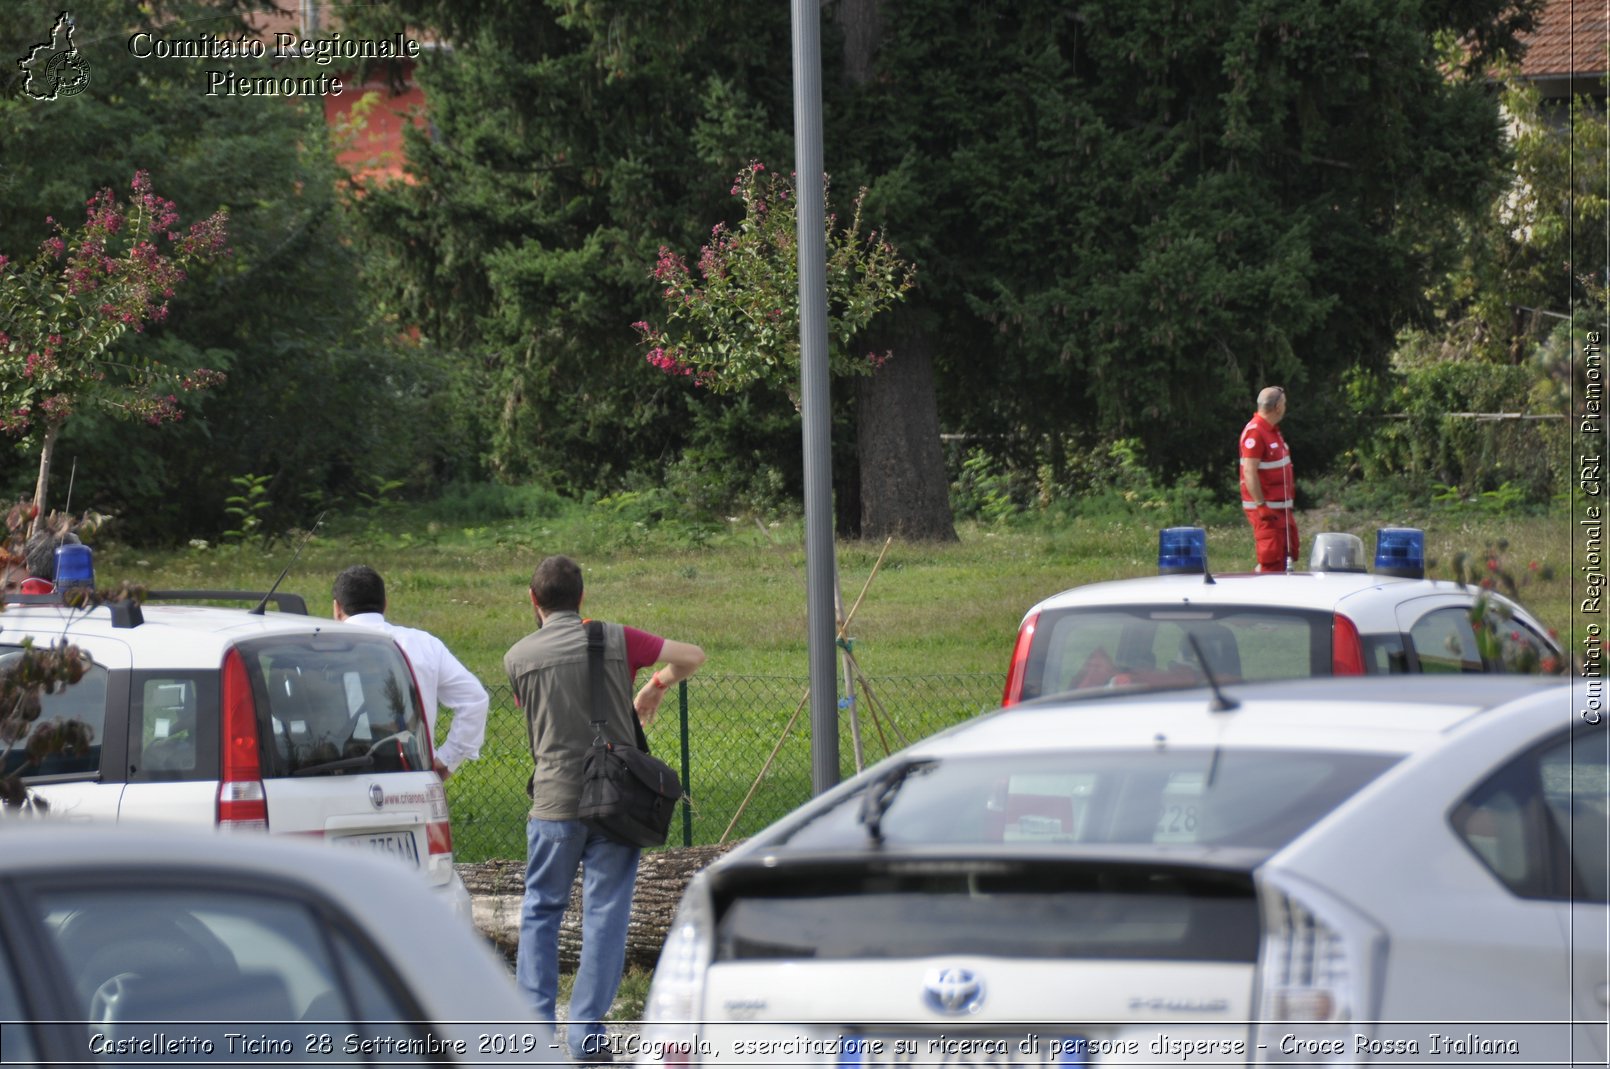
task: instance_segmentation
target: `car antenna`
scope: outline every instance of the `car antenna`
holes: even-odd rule
[[[1201,668],[1208,684],[1214,696],[1209,708],[1215,712],[1225,712],[1237,709],[1240,703],[1226,696],[1216,680],[1209,664],[1202,651],[1195,633],[1187,630],[1185,637]]]
[[[321,524],[328,510],[320,513],[313,524],[304,535],[294,552],[292,557],[268,591],[256,607],[249,611],[250,614],[265,615],[267,605],[296,562],[306,545]]]
[[[64,506],[62,511],[64,515],[70,515],[72,494],[76,477],[76,456],[74,456],[70,471],[69,486],[68,485]]]

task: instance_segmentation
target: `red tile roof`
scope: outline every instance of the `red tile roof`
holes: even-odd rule
[[[1575,75],[1604,75],[1610,68],[1606,51],[1610,44],[1610,0],[1549,0],[1538,17],[1536,30],[1521,37],[1527,46],[1520,68],[1521,77],[1531,79]]]

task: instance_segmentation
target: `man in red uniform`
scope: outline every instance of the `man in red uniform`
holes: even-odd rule
[[[1281,572],[1289,570],[1299,553],[1299,537],[1294,515],[1294,480],[1289,450],[1278,426],[1286,412],[1286,395],[1283,387],[1271,386],[1261,390],[1257,400],[1257,411],[1240,434],[1240,483],[1244,510],[1253,528],[1258,572]]]

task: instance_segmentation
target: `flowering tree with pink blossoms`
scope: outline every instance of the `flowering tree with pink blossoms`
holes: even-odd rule
[[[182,228],[175,205],[152,192],[149,174],[139,170],[131,183],[132,197],[124,205],[108,187],[87,201],[85,223],[71,232],[47,217],[52,234],[28,263],[14,263],[0,254],[0,432],[40,448],[40,470],[33,503],[36,517],[45,515],[49,472],[57,433],[74,412],[88,410],[158,424],[183,417],[177,395],[217,384],[223,375],[207,369],[180,370],[149,360],[119,359],[112,348],[127,332],[165,321],[169,302],[191,266],[227,254],[225,210]]]
[[[680,255],[662,246],[652,275],[661,285],[667,326],[633,323],[647,349],[647,362],[669,375],[687,376],[716,392],[735,392],[761,383],[797,396],[799,377],[797,214],[792,182],[754,162],[738,173],[730,192],[744,203],[744,216],[734,229],[718,223],[700,254],[695,273]],[[872,373],[892,354],[851,350],[855,337],[877,314],[902,298],[915,282],[915,270],[875,228],[862,236],[864,188],[856,196],[851,221],[842,228],[829,208],[826,214],[826,283],[828,302],[830,371],[837,375]],[[824,175],[822,191],[825,204],[829,185]]]

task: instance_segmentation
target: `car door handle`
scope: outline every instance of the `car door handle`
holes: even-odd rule
[[[1595,992],[1597,1000],[1601,1005],[1610,1006],[1610,983],[1601,983],[1597,985]]]

